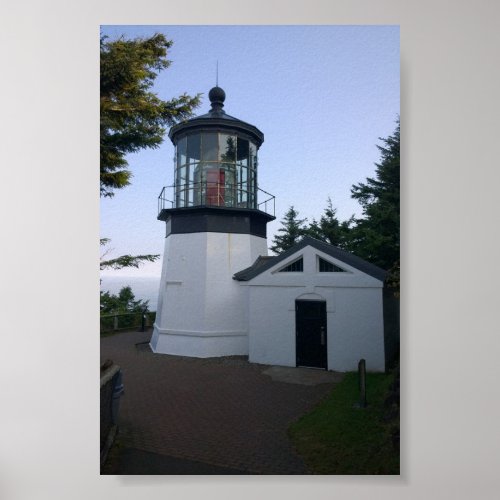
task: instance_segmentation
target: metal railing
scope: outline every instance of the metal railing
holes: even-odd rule
[[[156,316],[156,312],[146,311],[147,312],[118,313],[104,314],[100,316],[100,332],[105,333],[122,330],[136,328],[144,328],[153,325]]]
[[[190,183],[179,185],[164,186],[158,198],[158,215],[164,209],[204,206],[257,209],[275,217],[275,196],[259,188],[256,191],[243,189],[237,185],[229,185],[218,182],[206,182]],[[265,199],[259,201],[261,197]]]
[[[262,211],[270,215],[275,216],[275,196],[259,188],[258,189],[258,190],[268,196],[268,198],[259,203],[258,202],[257,208]]]

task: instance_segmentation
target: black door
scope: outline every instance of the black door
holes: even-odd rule
[[[326,302],[322,301],[304,301],[296,300],[296,362],[298,366],[321,368],[327,369],[327,341]]]

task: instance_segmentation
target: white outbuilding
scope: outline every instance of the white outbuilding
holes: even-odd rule
[[[390,302],[390,295],[384,292],[385,271],[341,249],[306,236],[302,241],[277,257],[261,257],[250,267],[235,274],[235,278],[247,291],[249,358],[250,362],[287,366],[304,366],[339,371],[356,370],[360,359],[365,359],[367,368],[371,371],[384,371],[391,340],[384,331],[390,328],[388,318],[384,318],[384,302]],[[386,303],[386,314],[391,313]]]

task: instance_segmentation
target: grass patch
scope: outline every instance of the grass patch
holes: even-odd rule
[[[368,407],[363,409],[352,407],[359,399],[358,373],[347,373],[342,382],[337,385],[329,396],[313,410],[290,426],[289,434],[298,452],[303,458],[311,473],[320,474],[399,474],[399,451],[394,449],[391,438],[391,433],[395,425],[399,425],[399,419],[389,424],[383,422],[384,401],[394,377],[387,374],[367,373],[366,383]]]

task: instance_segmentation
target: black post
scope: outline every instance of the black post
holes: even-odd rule
[[[366,397],[366,363],[364,359],[361,359],[358,364],[359,383],[360,393],[360,397],[359,408],[366,408],[367,404]]]
[[[141,327],[140,331],[143,332],[145,331],[145,323],[146,313],[147,309],[146,309],[142,311],[141,322]]]

